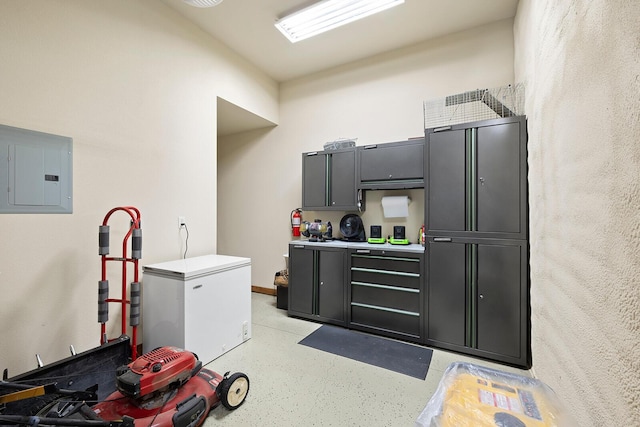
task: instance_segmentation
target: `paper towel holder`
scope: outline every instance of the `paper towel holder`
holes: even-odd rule
[[[385,196],[381,198],[381,202],[383,209],[383,216],[386,218],[391,218],[408,217],[408,207],[411,202],[411,198],[408,196]]]

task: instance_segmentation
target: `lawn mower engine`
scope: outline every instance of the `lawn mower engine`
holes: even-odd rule
[[[245,374],[236,373],[228,377],[228,373],[223,376],[210,370],[202,368],[202,364],[193,353],[174,347],[161,347],[139,357],[133,362],[118,369],[116,376],[116,386],[118,390],[91,408],[99,418],[106,421],[114,421],[133,417],[136,426],[181,427],[202,425],[210,410],[222,403],[227,409],[234,410],[243,403],[249,389],[249,380]]]
[[[143,355],[128,365],[120,367],[116,374],[116,387],[124,395],[138,400],[141,405],[149,406],[149,402],[158,401],[162,403],[164,396],[181,386],[200,371],[202,364],[193,353],[174,347],[161,347]],[[153,403],[149,407],[156,407]]]

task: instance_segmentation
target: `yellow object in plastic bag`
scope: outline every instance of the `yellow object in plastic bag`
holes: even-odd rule
[[[551,389],[539,380],[466,363],[457,362],[451,364],[446,370],[434,395],[416,421],[416,426],[423,427],[547,427],[572,425],[560,407],[557,398]]]

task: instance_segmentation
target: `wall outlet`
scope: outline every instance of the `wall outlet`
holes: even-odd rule
[[[249,328],[248,321],[244,321],[242,325],[242,328],[243,340],[247,340],[249,337]]]
[[[180,216],[178,217],[179,223],[179,228],[182,228],[186,226],[186,218],[184,216]]]

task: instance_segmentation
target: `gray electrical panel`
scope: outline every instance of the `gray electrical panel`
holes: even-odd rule
[[[0,151],[2,155],[0,165],[0,190],[4,193],[0,198],[0,213],[72,213],[72,138],[1,125],[0,126]]]

